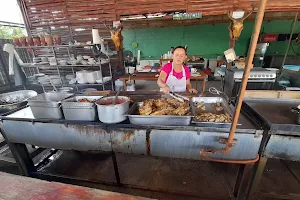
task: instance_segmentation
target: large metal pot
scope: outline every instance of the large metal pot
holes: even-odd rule
[[[3,113],[13,110],[26,105],[27,104],[27,100],[32,97],[37,96],[37,92],[36,92],[32,90],[18,90],[20,91],[16,91],[7,93],[0,94],[0,112]]]
[[[127,97],[123,96],[119,96],[117,99],[116,104],[114,105],[112,104],[114,97],[107,97],[103,98],[96,102],[99,120],[104,123],[118,123],[123,121],[126,120],[127,116],[123,115],[129,110],[130,99]]]

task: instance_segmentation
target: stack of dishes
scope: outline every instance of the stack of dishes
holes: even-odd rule
[[[113,78],[109,76],[107,77],[103,77],[103,82],[105,83],[111,80]],[[95,81],[99,84],[102,84],[102,79],[98,79]]]
[[[33,63],[39,63],[43,60],[39,57],[35,57],[34,59],[33,57]]]
[[[67,65],[67,60],[63,59],[61,59],[58,61],[59,65]]]
[[[48,76],[42,76],[38,77],[38,82],[43,85],[51,84],[50,83],[50,81]]]
[[[41,57],[41,61],[43,62],[47,62],[48,64],[48,57]]]
[[[57,75],[52,75],[48,77],[51,79],[52,84],[56,85],[60,85],[62,83],[60,77]]]
[[[50,57],[52,58],[48,58],[50,66],[51,65],[52,66],[57,65],[57,62],[55,57]]]

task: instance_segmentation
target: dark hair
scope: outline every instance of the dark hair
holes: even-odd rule
[[[176,49],[184,49],[186,54],[187,54],[187,51],[185,47],[181,46],[177,46],[177,48],[176,46],[173,52],[175,52]]]

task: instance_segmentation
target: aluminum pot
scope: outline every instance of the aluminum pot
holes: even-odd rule
[[[123,121],[126,120],[127,116],[123,115],[129,110],[130,99],[129,98],[124,96],[120,96],[118,97],[116,102],[114,106],[112,103],[114,98],[114,96],[110,97],[107,97],[103,98],[96,102],[99,120],[104,123],[118,123]]]

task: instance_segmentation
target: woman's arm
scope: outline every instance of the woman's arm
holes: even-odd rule
[[[162,91],[166,94],[169,94],[170,90],[170,89],[166,83],[165,82],[165,81],[167,77],[167,73],[165,71],[161,71],[157,81],[158,86],[164,90]]]
[[[193,93],[197,93],[199,92],[195,89],[193,89],[189,78],[188,80],[187,78],[186,83],[186,88],[188,92]]]

